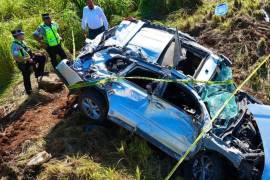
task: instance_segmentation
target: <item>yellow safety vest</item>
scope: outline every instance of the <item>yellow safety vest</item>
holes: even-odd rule
[[[56,46],[60,44],[60,37],[58,33],[58,26],[54,23],[52,23],[51,26],[47,26],[46,24],[42,24],[41,27],[44,31],[45,33],[44,40],[47,45],[51,47],[54,46]]]

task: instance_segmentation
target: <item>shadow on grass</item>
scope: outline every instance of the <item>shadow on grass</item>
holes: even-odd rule
[[[91,157],[95,163],[99,163],[104,167],[126,172],[136,177],[136,169],[138,166],[142,174],[143,179],[164,179],[164,178],[175,163],[177,162],[139,137],[131,134],[127,131],[109,122],[104,126],[97,125],[85,119],[81,113],[77,112],[72,115],[55,126],[45,138],[45,148],[48,153],[52,154],[55,159],[62,159],[66,156],[74,156],[87,155]]]

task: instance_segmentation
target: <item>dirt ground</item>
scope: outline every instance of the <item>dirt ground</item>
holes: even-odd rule
[[[62,83],[45,82],[43,85],[45,90],[40,90],[39,92],[35,92],[32,96],[25,100],[21,105],[11,112],[6,116],[0,119],[0,124],[2,128],[0,135],[0,161],[5,162],[12,161],[14,157],[20,153],[22,149],[22,144],[27,140],[32,140],[37,139],[47,134],[50,129],[57,123],[61,120],[61,113],[65,112],[65,108],[67,104],[68,97],[68,90],[64,87]],[[52,79],[55,78],[54,74]],[[54,90],[54,93],[50,92]],[[3,109],[2,112],[3,115]],[[1,167],[0,170],[1,173]]]

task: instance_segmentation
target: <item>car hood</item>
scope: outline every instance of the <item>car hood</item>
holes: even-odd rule
[[[270,138],[269,134],[270,126],[270,106],[255,104],[250,104],[249,107],[249,109],[253,115],[255,119],[259,129],[261,136],[263,144],[265,157],[265,163],[264,170],[262,178],[264,180],[269,180],[270,178]]]

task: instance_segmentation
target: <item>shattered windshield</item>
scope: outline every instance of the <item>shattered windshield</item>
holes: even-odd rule
[[[219,110],[223,105],[226,100],[230,97],[235,89],[235,88],[234,84],[229,84],[225,85],[206,85],[201,93],[201,96],[203,100],[206,104],[209,110],[211,117],[213,117]],[[238,115],[239,109],[236,100],[235,96],[229,103],[221,114],[219,118],[220,119],[225,120],[229,120],[223,123],[224,126],[228,124],[229,123],[228,121],[234,118]],[[232,80],[232,69],[229,67],[222,63],[221,65],[220,72],[214,77],[213,81],[221,81]]]

